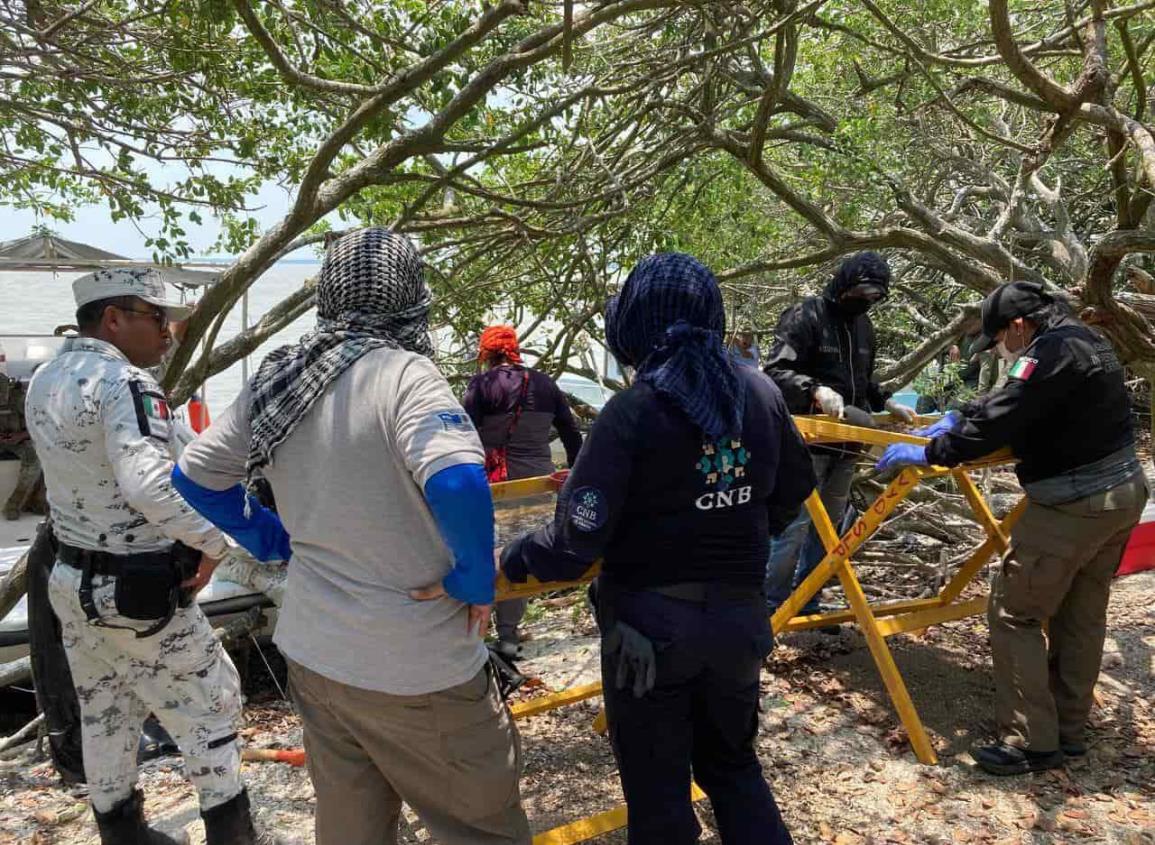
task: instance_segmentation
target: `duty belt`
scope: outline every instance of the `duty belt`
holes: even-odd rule
[[[101,617],[93,598],[92,578],[97,575],[120,577],[124,563],[137,563],[161,566],[173,566],[173,549],[159,551],[120,555],[94,550],[83,549],[59,543],[58,556],[59,561],[83,572],[78,593],[79,602],[88,620],[92,623],[100,626],[134,631],[137,638],[146,638],[155,634],[165,627],[175,614],[177,602],[170,602],[168,612],[145,630],[140,631],[130,626],[110,624]]]
[[[118,555],[106,552],[79,548],[60,543],[58,559],[72,568],[82,570],[89,569],[93,575],[116,577],[120,575],[122,560],[126,558],[143,562],[152,560],[161,565],[166,564],[171,558],[171,553],[167,550],[127,555]]]
[[[1023,488],[1029,499],[1042,505],[1053,506],[1065,504],[1111,490],[1137,478],[1143,479],[1143,471],[1136,454],[1135,447],[1133,443],[1096,461],[1064,472],[1058,475],[1023,484]]]

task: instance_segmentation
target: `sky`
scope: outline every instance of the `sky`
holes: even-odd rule
[[[145,245],[146,236],[159,234],[159,215],[154,219],[145,218],[136,224],[126,220],[112,222],[107,207],[100,205],[79,207],[75,212],[75,220],[69,223],[36,217],[31,211],[0,207],[0,242],[25,237],[39,223],[46,225],[65,239],[78,241],[134,259],[150,260],[152,251]],[[259,207],[250,212],[257,220],[263,230],[279,220],[288,212],[291,197],[287,191],[274,183],[266,183],[249,204]],[[205,220],[203,225],[198,226],[186,220],[184,224],[194,255],[203,256],[214,254],[212,247],[219,234],[220,225],[212,215],[201,213]],[[311,257],[301,254],[300,258]]]

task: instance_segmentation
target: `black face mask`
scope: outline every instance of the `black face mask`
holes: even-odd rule
[[[856,316],[861,315],[866,313],[874,303],[867,299],[859,297],[847,297],[839,300],[839,307],[846,315]]]

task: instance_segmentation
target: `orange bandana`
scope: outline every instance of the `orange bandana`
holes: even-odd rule
[[[511,363],[520,364],[521,359],[516,331],[512,326],[504,325],[498,325],[485,328],[480,336],[478,359],[485,361],[502,356]]]

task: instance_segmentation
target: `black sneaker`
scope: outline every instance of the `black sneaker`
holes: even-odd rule
[[[491,644],[491,649],[507,660],[518,660],[522,655],[522,648],[519,643],[506,640],[499,640],[495,643]]]
[[[992,745],[977,747],[971,751],[978,767],[991,774],[1001,776],[1012,776],[1058,768],[1063,765],[1064,755],[1062,751],[1038,752],[1024,749],[1001,742]]]

